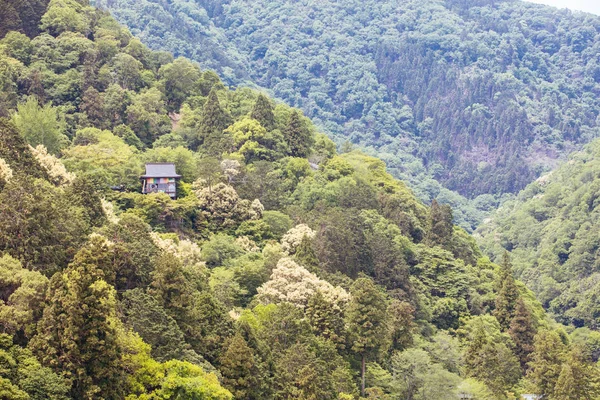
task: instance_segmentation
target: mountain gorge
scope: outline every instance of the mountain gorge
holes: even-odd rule
[[[419,197],[429,203],[433,197],[453,206],[458,224],[472,230],[505,193],[516,193],[569,153],[598,136],[598,84],[600,77],[598,58],[600,17],[518,1],[402,1],[298,2],[280,1],[267,3],[244,1],[157,1],[97,0],[97,4],[108,9],[153,48],[183,54],[219,71],[231,83],[252,82],[271,90],[276,97],[302,110],[340,143],[347,139],[383,159],[394,175],[409,182]],[[200,51],[209,39],[223,51],[222,63],[214,60],[210,51]]]
[[[594,141],[582,151],[571,155],[569,161],[556,170],[540,178],[522,191],[516,199],[508,202],[488,221],[478,229],[477,234],[481,236],[484,249],[500,258],[505,249],[511,250],[517,276],[538,294],[538,298],[562,323],[598,329],[598,306],[597,302],[598,282],[598,190],[600,183],[598,179],[599,141]]]

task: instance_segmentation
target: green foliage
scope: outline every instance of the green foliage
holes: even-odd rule
[[[38,334],[32,339],[32,345],[44,365],[63,375],[69,382],[71,396],[75,398],[85,398],[118,397],[123,395],[125,374],[120,367],[122,350],[117,341],[115,326],[116,313],[115,306],[115,289],[104,281],[104,273],[94,263],[93,255],[83,253],[62,273],[55,274],[50,281],[47,297],[48,305],[38,326]]]
[[[85,240],[85,236],[89,231],[89,226],[83,217],[82,209],[74,205],[61,189],[53,186],[49,183],[40,179],[21,178],[11,180],[0,193],[0,250],[6,252],[21,261],[25,267],[43,272],[50,275],[56,271],[65,268],[76,250]]]
[[[47,148],[52,154],[58,153],[66,144],[68,140],[64,133],[64,129],[63,125],[59,119],[56,109],[49,104],[42,106],[39,105],[38,100],[34,97],[29,97],[27,101],[17,107],[17,112],[13,118],[14,123],[31,146],[35,147],[41,144]]]
[[[357,376],[362,376],[361,393],[369,398],[407,398],[440,399],[457,395],[460,378],[468,378],[465,390],[477,396],[503,398],[514,391],[527,363],[555,383],[557,396],[580,375],[592,382],[596,370],[583,356],[561,357],[555,369],[541,369],[532,344],[534,331],[552,323],[532,295],[504,270],[482,257],[472,236],[452,224],[452,210],[443,204],[461,202],[425,178],[419,196],[440,199],[428,209],[405,184],[393,178],[383,161],[355,150],[337,156],[335,145],[298,111],[244,86],[228,90],[218,76],[185,59],[150,50],[104,12],[88,6],[86,1],[53,0],[42,24],[47,33],[30,37],[10,32],[0,43],[0,114],[20,116],[18,100],[37,99],[35,112],[51,111],[69,141],[52,156],[40,148],[32,150],[13,124],[0,120],[0,321],[6,334],[7,368],[0,368],[0,389],[6,398],[119,398],[144,400],[169,398],[358,399]],[[439,179],[464,167],[456,153],[429,165],[430,173],[414,162],[415,142],[426,142],[448,126],[423,124],[432,112],[413,102],[421,93],[397,96],[376,73],[364,75],[361,69],[338,73],[335,86],[320,85],[320,94],[295,86],[309,71],[312,85],[329,79],[341,36],[330,37],[331,59],[297,69],[298,76],[278,81],[327,130],[340,126],[365,145],[364,134],[388,150],[391,170],[416,177],[434,172]],[[131,18],[147,21],[156,34],[171,38],[174,49],[179,41],[160,25],[177,9],[170,29],[174,32],[199,18],[213,28],[192,30],[188,50],[203,42],[202,57],[217,65],[226,61],[219,23],[210,22],[226,9],[221,3],[127,3],[117,0],[109,6],[142,6]],[[139,178],[145,162],[174,162],[181,177],[176,201],[163,194],[139,194]],[[593,356],[597,346],[595,335],[581,331],[574,335]],[[345,40],[354,60],[364,57],[370,46],[353,47],[358,37]],[[354,13],[343,19],[343,25],[371,9],[369,4],[343,6]],[[278,61],[264,66],[274,74],[286,73],[285,50]],[[229,85],[239,65],[236,57],[228,67],[218,67]],[[403,6],[435,14],[444,7],[410,3]],[[271,55],[263,49],[244,59],[249,66]],[[498,203],[492,195],[477,200],[486,213]],[[472,156],[495,142],[472,140]],[[371,17],[353,31],[370,37]],[[20,366],[21,345],[33,350],[41,364],[23,350],[26,368]],[[380,87],[371,98],[360,95],[368,87]],[[400,133],[389,128],[397,118],[404,127]],[[293,28],[296,4],[288,4]],[[443,81],[454,84],[452,67]],[[232,24],[237,26],[254,23],[244,18]],[[322,32],[318,24],[309,24],[307,30]],[[260,5],[245,5],[250,16]],[[471,221],[458,211],[456,222]],[[319,50],[307,41],[305,51]],[[405,59],[421,60],[418,52]],[[531,372],[529,382],[537,382],[536,373]],[[403,103],[399,110],[385,104]],[[327,116],[319,111],[330,103]],[[481,90],[497,93],[482,83]],[[462,83],[468,93],[472,81]],[[452,61],[457,69],[465,61]]]
[[[30,339],[35,333],[37,321],[42,317],[41,312],[45,305],[45,292],[48,285],[48,278],[37,272],[24,269],[20,262],[8,255],[4,255],[0,260],[0,294],[1,298],[0,309],[0,319],[4,332],[13,335],[18,334]]]
[[[536,294],[544,306],[555,314],[561,323],[597,328],[597,305],[594,300],[598,289],[596,282],[598,214],[597,201],[598,181],[595,177],[600,165],[597,158],[600,150],[599,144],[596,140],[580,152],[574,153],[569,161],[552,173],[529,185],[520,195],[497,212],[492,219],[479,230],[485,250],[499,260],[506,250],[510,251],[516,277],[522,279]]]

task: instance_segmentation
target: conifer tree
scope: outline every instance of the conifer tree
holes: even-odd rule
[[[219,369],[223,376],[223,385],[233,394],[236,399],[260,399],[256,392],[259,382],[258,370],[253,352],[244,339],[241,334],[238,333],[228,340],[224,346],[224,350],[219,359],[220,365]]]
[[[47,296],[48,304],[38,325],[38,334],[32,339],[31,346],[36,352],[41,362],[64,376],[71,385],[70,394],[73,399],[115,399],[124,397],[125,378],[121,363],[122,358],[116,330],[115,291],[104,279],[104,272],[94,264],[94,254],[80,254],[64,273],[57,273],[51,279]]]
[[[356,280],[351,288],[351,299],[346,311],[346,323],[349,337],[352,344],[351,349],[361,357],[361,395],[364,396],[365,392],[365,370],[367,358],[376,354],[387,341],[389,331],[387,325],[387,302],[385,297],[370,278],[362,277]]]
[[[597,399],[600,392],[598,385],[598,378],[600,378],[597,367],[590,362],[589,357],[586,356],[583,349],[579,346],[575,346],[570,352],[565,363],[563,365],[551,398],[553,400],[570,400],[574,399],[585,400]]]
[[[49,179],[47,173],[33,155],[26,141],[20,134],[15,125],[7,119],[0,118],[0,156],[10,167],[15,174],[20,173],[26,173],[29,177]]]
[[[430,246],[436,246],[447,247],[451,242],[453,234],[453,222],[452,209],[447,205],[440,205],[435,198],[432,202],[429,214],[428,227],[429,228],[426,237],[426,243]]]
[[[250,117],[258,121],[267,131],[272,131],[275,127],[275,117],[273,111],[273,107],[271,103],[265,95],[259,94],[251,113]]]
[[[534,350],[531,356],[531,360],[529,363],[529,370],[526,377],[534,392],[545,397],[549,397],[553,394],[555,386],[561,373],[565,355],[565,346],[557,332],[546,330],[542,330],[535,336],[534,345]],[[566,376],[563,380],[567,380]]]
[[[527,369],[527,364],[534,349],[534,339],[536,332],[531,313],[527,308],[522,298],[518,298],[517,304],[514,317],[512,318],[508,332],[512,339],[515,345],[515,353],[519,359],[523,371]]]
[[[302,120],[298,110],[293,110],[290,116],[286,127],[284,131],[284,136],[289,148],[291,156],[304,158],[308,156],[313,139],[311,133]]]
[[[106,221],[106,216],[100,198],[92,180],[85,175],[78,175],[66,191],[72,203],[83,208],[85,215],[90,226],[99,227],[103,225]]]
[[[223,132],[232,122],[231,118],[221,106],[215,89],[212,89],[207,98],[202,111],[202,118],[200,126],[200,137],[202,141],[202,150],[206,153],[213,156],[220,156],[222,152],[226,150],[228,146],[227,139]]]
[[[312,239],[308,235],[304,235],[296,251],[295,255],[295,259],[297,259],[301,265],[306,266],[309,270],[313,270],[318,267],[319,263],[318,259],[312,245]]]
[[[495,332],[494,336],[488,332],[489,326],[485,326],[485,319],[479,319],[480,323],[475,328],[469,338],[464,356],[465,360],[465,370],[467,377],[472,377],[484,383],[497,395],[501,396],[519,380],[520,374],[518,360],[504,342],[497,340],[500,333],[497,325],[492,328]]]
[[[327,301],[321,292],[319,291],[309,299],[305,312],[314,333],[330,340],[342,350],[345,346],[345,338],[343,314],[342,310],[338,307],[331,304],[331,302]]]
[[[272,393],[274,369],[273,358],[271,349],[264,340],[259,337],[251,326],[245,321],[239,321],[237,327],[237,333],[242,336],[247,344],[252,350],[257,368],[258,381],[258,385],[255,390],[257,394],[257,398],[271,398]]]
[[[505,252],[500,267],[500,271],[497,282],[497,295],[495,301],[495,306],[494,315],[498,320],[504,332],[509,329],[512,320],[515,315],[515,312],[520,295],[512,271],[512,266],[508,252]]]

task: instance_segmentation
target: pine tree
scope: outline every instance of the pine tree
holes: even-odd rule
[[[312,136],[308,128],[301,119],[299,112],[297,110],[293,110],[289,118],[288,123],[284,131],[284,135],[290,151],[290,156],[304,158],[308,156],[313,142]]]
[[[377,353],[380,349],[387,342],[389,330],[387,324],[387,302],[385,296],[377,287],[371,279],[363,277],[356,280],[351,288],[351,300],[347,307],[346,314],[346,323],[352,350],[361,357],[361,395],[364,396],[365,392],[365,368],[367,359]]]
[[[508,332],[512,339],[515,345],[515,353],[519,359],[523,371],[525,371],[530,358],[530,356],[534,349],[534,339],[536,332],[531,313],[527,308],[522,298],[518,298],[517,304],[514,317],[512,318]]]
[[[275,117],[273,111],[273,107],[271,103],[265,95],[259,94],[252,111],[250,117],[258,121],[267,131],[272,131],[275,127]]]
[[[531,356],[531,360],[529,363],[529,370],[526,377],[533,390],[536,393],[546,397],[550,397],[554,391],[555,386],[562,370],[562,366],[565,356],[565,346],[557,332],[546,330],[542,330],[535,336],[534,345],[534,350]]]
[[[223,376],[223,385],[234,395],[236,399],[256,399],[260,398],[256,392],[258,385],[258,372],[253,351],[248,345],[242,336],[238,333],[227,341],[224,346],[224,350],[219,359],[220,365],[219,370]]]
[[[73,263],[62,273],[55,274],[50,281],[47,297],[48,304],[38,325],[38,334],[32,339],[31,346],[36,352],[42,363],[64,376],[71,385],[70,393],[72,398],[87,399],[124,398],[125,375],[122,366],[121,351],[115,327],[116,315],[115,290],[104,281],[104,272],[93,263],[93,255],[85,254],[78,254]]]
[[[428,228],[429,228],[425,240],[429,246],[435,246],[448,247],[452,239],[453,233],[453,219],[451,206],[445,205],[440,205],[435,198],[432,202],[429,215]]]
[[[511,322],[515,315],[517,304],[520,297],[519,291],[512,273],[512,266],[508,252],[505,252],[500,267],[500,271],[497,282],[497,293],[495,301],[495,309],[493,314],[498,320],[503,330],[504,331],[509,330]]]
[[[202,150],[207,154],[214,156],[220,156],[228,147],[228,139],[223,132],[232,122],[231,118],[221,106],[215,89],[212,89],[207,98],[202,111],[202,118],[200,126],[200,137],[202,141]]]

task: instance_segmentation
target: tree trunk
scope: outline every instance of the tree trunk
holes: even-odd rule
[[[362,359],[362,370],[361,389],[361,396],[364,397],[365,395],[365,365],[366,357],[364,353],[363,352]]]

